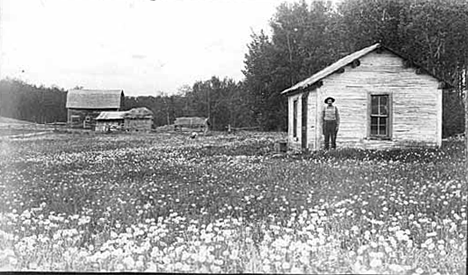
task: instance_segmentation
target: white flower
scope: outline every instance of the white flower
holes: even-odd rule
[[[213,273],[220,273],[221,271],[221,267],[220,267],[216,265],[212,265],[211,264],[210,269]]]
[[[232,260],[234,260],[238,259],[238,255],[239,251],[237,249],[233,249],[235,250],[232,250],[231,255],[228,257]]]
[[[402,266],[394,264],[391,264],[387,267],[389,267],[389,269],[397,273],[400,273],[404,271],[404,268]]]
[[[177,270],[181,270],[183,266],[184,265],[180,262],[177,262],[175,265],[175,269]]]
[[[291,273],[294,274],[302,274],[303,272],[303,270],[299,267],[295,266],[291,269]]]
[[[116,269],[117,271],[121,271],[125,268],[124,267],[123,265],[119,263],[120,264],[117,264]]]
[[[382,261],[378,258],[375,258],[370,261],[370,265],[373,269],[374,268],[378,267],[382,265]]]
[[[138,269],[142,269],[140,268],[144,267],[144,262],[140,260],[139,259],[136,263],[136,268]]]
[[[135,262],[131,256],[126,256],[128,257],[124,258],[122,262],[126,265],[127,268],[132,269],[135,267]]]
[[[365,245],[359,247],[357,252],[359,255],[363,254],[363,253],[368,247]]]
[[[155,263],[151,262],[147,265],[147,270],[146,268],[145,272],[155,272],[157,271],[157,267]]]

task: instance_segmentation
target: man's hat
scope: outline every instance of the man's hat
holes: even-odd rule
[[[332,103],[336,101],[335,100],[333,97],[327,97],[324,102],[327,103],[327,102],[330,98],[332,101]]]

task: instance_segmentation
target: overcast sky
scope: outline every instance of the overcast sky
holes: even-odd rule
[[[127,95],[155,95],[159,92],[172,94],[184,85],[191,85],[198,80],[207,80],[213,75],[241,80],[244,58],[252,31],[269,30],[268,22],[275,12],[278,5],[283,2],[294,2],[294,0],[95,0],[0,0],[0,44],[1,50],[0,77],[19,78],[31,84],[55,85],[67,89],[77,86],[93,89],[123,89]]]

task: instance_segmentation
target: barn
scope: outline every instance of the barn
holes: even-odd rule
[[[102,112],[119,111],[123,108],[124,100],[124,94],[123,90],[100,90],[78,89],[68,90],[67,96],[66,107],[68,111],[68,118],[67,120],[70,125],[75,128],[81,128],[94,129],[96,117]]]
[[[288,144],[291,149],[316,150],[324,148],[324,138],[322,130],[322,115],[325,105],[324,100],[328,97],[332,97],[336,100],[334,104],[339,109],[340,123],[337,139],[338,148],[346,147],[368,149],[383,149],[417,147],[439,147],[442,142],[442,102],[443,90],[451,88],[449,84],[385,46],[378,43],[346,56],[322,70],[282,92],[288,99]]]

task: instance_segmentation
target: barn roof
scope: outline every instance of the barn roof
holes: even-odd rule
[[[108,111],[104,112],[101,112],[97,118],[96,116],[96,120],[122,120],[126,117],[124,116],[128,113],[125,111]]]
[[[281,92],[281,94],[287,94],[296,90],[303,89],[315,84],[321,80],[334,73],[344,67],[350,64],[354,61],[368,54],[377,49],[382,48],[387,50],[398,56],[403,59],[408,60],[400,54],[378,43],[375,44],[370,46],[362,49],[358,51],[344,57],[327,67],[308,78]],[[439,77],[434,75],[428,71],[415,64],[412,64],[416,67],[422,69],[425,73],[430,75],[446,84],[448,88],[452,86],[449,83]]]
[[[96,90],[78,89],[68,90],[67,97],[66,108],[89,109],[117,109],[121,107],[121,101],[124,94],[122,90]]]

